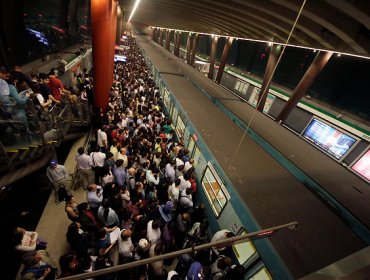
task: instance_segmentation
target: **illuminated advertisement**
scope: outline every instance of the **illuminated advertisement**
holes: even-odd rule
[[[329,125],[319,120],[314,118],[311,122],[307,127],[303,134],[303,138],[304,137],[312,142],[320,148],[337,159],[339,159],[355,144],[357,140]]]
[[[117,61],[126,62],[126,58],[127,60],[126,56],[120,55],[114,55],[114,61],[117,62]]]
[[[368,180],[370,180],[370,150],[368,150],[351,168],[358,173],[364,177]]]

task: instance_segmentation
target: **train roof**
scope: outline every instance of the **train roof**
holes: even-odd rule
[[[232,183],[237,193],[252,213],[261,228],[269,227],[293,221],[299,221],[299,230],[295,232],[286,232],[272,236],[270,240],[293,275],[298,278],[313,272],[366,247],[365,243],[325,204],[303,184],[250,137],[243,137],[244,132],[238,125],[201,92],[200,87],[206,90],[210,96],[229,108],[234,114],[246,124],[254,114],[251,128],[271,145],[329,192],[352,213],[362,221],[366,226],[370,226],[369,190],[367,184],[356,176],[293,133],[259,112],[253,112],[253,108],[243,102],[167,51],[140,36],[137,40],[150,58],[198,132]],[[352,186],[356,186],[361,192],[356,191]]]

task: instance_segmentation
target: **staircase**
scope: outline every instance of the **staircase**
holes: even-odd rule
[[[60,144],[63,141],[74,139],[80,137],[90,129],[91,111],[87,102],[82,102],[78,101],[72,104],[68,102],[64,102],[64,104],[54,105],[50,110],[43,112],[38,112],[30,99],[26,109],[20,112],[19,109],[13,108],[13,115],[0,115],[0,187],[6,186],[23,177],[37,170],[46,166],[49,160],[55,156],[55,150]],[[19,114],[25,113],[27,121],[23,118],[20,122]]]

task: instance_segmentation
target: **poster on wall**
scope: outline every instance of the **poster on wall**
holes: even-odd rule
[[[254,107],[256,107],[258,102],[258,98],[260,93],[260,89],[256,87],[255,86],[250,96],[249,103]],[[276,98],[275,96],[269,93],[268,94],[265,103],[263,111],[263,113],[268,114],[268,113],[274,102]]]
[[[370,181],[370,150],[368,150],[364,155],[360,157],[360,159],[350,168],[353,170],[358,173],[365,178]]]

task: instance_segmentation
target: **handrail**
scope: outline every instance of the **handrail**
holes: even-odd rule
[[[191,254],[205,249],[209,249],[213,247],[220,246],[228,246],[241,243],[254,238],[261,238],[268,237],[275,233],[281,229],[288,228],[292,230],[296,230],[299,222],[291,222],[289,223],[265,229],[251,233],[221,240],[200,245],[157,256],[119,265],[113,267],[90,272],[85,273],[77,275],[60,278],[58,279],[69,280],[78,280],[91,278],[121,271],[127,269],[135,267],[170,258],[177,257],[181,255],[187,254]]]

